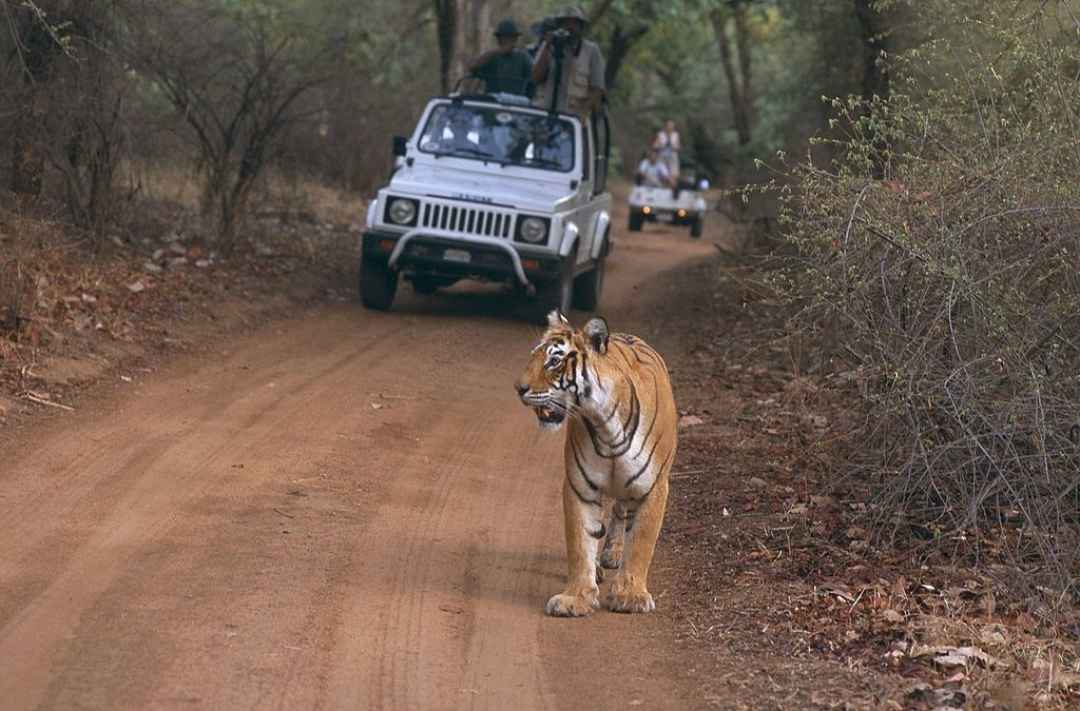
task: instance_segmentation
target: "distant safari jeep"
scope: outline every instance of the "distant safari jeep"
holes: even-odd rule
[[[464,279],[510,283],[531,298],[537,318],[556,308],[566,313],[573,306],[587,311],[596,309],[601,297],[606,257],[611,249],[610,226],[611,197],[606,188],[609,148],[607,116],[595,113],[586,121],[577,115],[533,108],[523,96],[500,94],[438,97],[428,103],[411,137],[394,137],[395,167],[390,179],[369,205],[360,266],[360,295],[366,308],[389,310],[402,277],[419,293],[428,294]]]
[[[629,208],[628,227],[630,231],[640,231],[645,222],[665,222],[677,225],[689,225],[691,237],[698,238],[702,235],[707,206],[703,193],[709,186],[708,180],[696,178],[692,167],[685,166],[681,168],[678,191],[668,187],[656,187],[639,184],[633,188],[628,198]]]

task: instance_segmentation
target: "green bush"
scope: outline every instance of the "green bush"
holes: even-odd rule
[[[1007,551],[1026,573],[1047,575],[1060,589],[1077,593],[1080,552],[1080,28],[1074,2],[1018,3],[1013,0],[927,0],[919,3],[919,18],[934,18],[924,42],[888,61],[894,93],[888,97],[838,99],[831,138],[835,159],[825,168],[808,160],[794,169],[782,219],[799,264],[789,283],[805,306],[797,321],[858,375],[865,410],[850,470],[878,492],[878,510],[897,525],[915,521],[966,552]]]

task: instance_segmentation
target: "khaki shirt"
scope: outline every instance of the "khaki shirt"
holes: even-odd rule
[[[557,110],[584,114],[591,110],[589,103],[589,92],[593,89],[605,90],[605,63],[599,46],[592,41],[582,40],[577,53],[565,55],[563,59],[557,106]],[[538,86],[534,100],[534,105],[546,109],[550,107],[551,94],[554,89],[555,69],[555,60],[552,56],[547,78]]]

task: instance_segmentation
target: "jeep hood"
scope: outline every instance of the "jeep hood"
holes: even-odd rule
[[[504,168],[491,164],[484,171],[464,169],[455,165],[435,165],[415,164],[411,166],[403,166],[394,176],[388,187],[389,191],[450,199],[467,200],[544,212],[553,212],[562,209],[576,194],[571,186],[572,175],[547,173],[541,178],[521,175],[524,169]]]

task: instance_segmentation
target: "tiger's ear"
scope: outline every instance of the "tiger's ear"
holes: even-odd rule
[[[547,319],[549,327],[557,327],[569,325],[568,321],[557,308],[548,313]]]
[[[592,347],[592,349],[601,354],[606,353],[608,348],[609,331],[606,320],[601,317],[597,317],[590,320],[584,327],[583,332]]]

